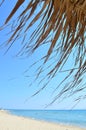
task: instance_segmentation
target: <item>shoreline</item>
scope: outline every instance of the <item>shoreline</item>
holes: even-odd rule
[[[86,130],[86,128],[82,128],[77,126],[67,125],[59,123],[55,123],[42,120],[38,120],[31,118],[20,116],[19,116],[12,114],[8,111],[4,110],[0,110],[0,129],[5,130]]]

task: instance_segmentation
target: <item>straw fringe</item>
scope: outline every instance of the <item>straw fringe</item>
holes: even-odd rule
[[[8,42],[8,45],[10,45],[12,41],[13,40],[14,40],[19,31],[24,29],[25,27],[25,31],[22,32],[24,33],[25,35],[32,26],[40,19],[42,21],[37,25],[39,26],[35,29],[30,37],[30,42],[23,47],[25,48],[27,53],[30,51],[34,52],[39,46],[45,43],[46,45],[48,40],[49,42],[50,40],[50,46],[49,48],[46,56],[44,62],[45,63],[48,61],[54,50],[58,50],[58,47],[59,49],[59,51],[57,51],[57,55],[60,51],[61,56],[59,60],[53,68],[48,72],[48,76],[50,75],[52,78],[58,70],[62,68],[67,61],[68,58],[74,48],[76,48],[77,56],[75,56],[75,66],[78,65],[79,67],[74,77],[74,81],[69,87],[69,89],[68,88],[64,91],[60,93],[64,93],[69,90],[71,85],[71,88],[73,88],[78,82],[83,73],[85,73],[86,69],[86,63],[85,59],[86,55],[85,39],[86,27],[86,0],[30,0],[30,1],[25,9],[21,13],[19,16],[18,20],[20,20],[14,32],[10,38]],[[19,8],[24,2],[26,0],[18,0],[14,8],[7,18],[5,24],[7,24]],[[25,25],[34,14],[34,13],[38,7],[40,7],[39,11],[36,13],[35,18],[34,16],[32,20],[26,27]],[[74,71],[75,70],[70,71],[70,74],[71,76]],[[60,44],[59,41],[60,40],[58,40],[61,36],[61,39]],[[27,47],[31,45],[31,48]],[[61,47],[59,48],[59,43],[60,45]],[[41,8],[40,6],[41,3]]]

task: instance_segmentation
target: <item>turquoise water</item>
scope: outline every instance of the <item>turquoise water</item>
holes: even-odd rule
[[[60,123],[69,125],[73,125],[77,126],[84,127],[86,128],[86,110],[10,110],[11,113],[16,115],[21,116],[33,118],[35,119],[48,121],[56,123]]]

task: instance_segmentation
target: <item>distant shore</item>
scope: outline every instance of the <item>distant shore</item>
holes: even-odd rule
[[[73,126],[62,125],[58,124],[51,123],[44,121],[39,121],[32,119],[21,117],[17,117],[19,116],[12,115],[8,112],[3,110],[0,110],[0,130],[86,130],[86,129]]]

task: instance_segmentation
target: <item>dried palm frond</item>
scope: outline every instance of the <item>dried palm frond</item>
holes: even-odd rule
[[[61,70],[65,63],[66,63],[69,56],[72,52],[75,47],[75,49],[77,54],[75,54],[75,66],[78,66],[75,73],[73,82],[66,87],[65,86],[63,91],[58,95],[60,96],[67,91],[73,89],[75,85],[76,85],[80,82],[81,82],[80,78],[86,70],[86,45],[85,41],[86,29],[86,0],[30,0],[30,2],[28,2],[27,6],[21,13],[18,18],[18,22],[19,21],[12,35],[8,41],[8,45],[10,46],[15,38],[20,35],[20,31],[23,31],[24,37],[30,28],[34,26],[35,23],[38,22],[37,27],[32,33],[30,37],[29,43],[24,45],[24,49],[26,49],[27,53],[30,51],[34,52],[35,50],[43,44],[45,43],[47,45],[48,40],[50,44],[47,54],[44,59],[44,63],[48,62],[49,59],[52,54],[56,49],[57,51],[57,55],[60,54],[60,58],[59,59],[53,67],[47,74],[47,76],[53,78],[60,68],[60,72]],[[6,25],[17,11],[17,10],[23,4],[25,0],[18,0],[14,8],[7,18],[5,22]],[[75,70],[76,69],[71,69],[73,70],[70,70],[69,77]],[[65,79],[66,80],[68,77],[65,78]],[[28,23],[28,25],[25,24]],[[31,48],[28,47],[31,46]],[[30,23],[29,21],[30,19]],[[59,40],[60,38],[60,42]]]

